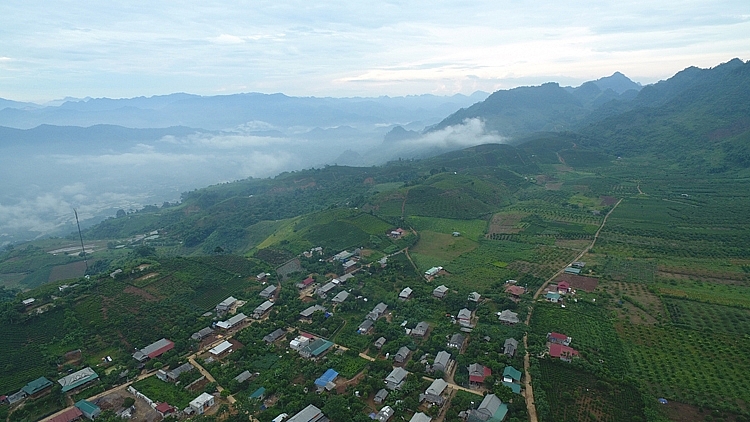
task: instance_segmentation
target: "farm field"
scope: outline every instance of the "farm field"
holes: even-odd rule
[[[417,263],[421,270],[425,270],[433,266],[444,266],[456,258],[477,248],[480,245],[476,242],[463,237],[455,237],[450,234],[441,233],[425,230],[420,232],[420,239],[416,245],[410,249],[410,253]]]

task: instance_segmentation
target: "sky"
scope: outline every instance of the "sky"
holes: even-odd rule
[[[337,1],[195,1],[74,1],[4,0],[0,6],[0,99],[41,102],[68,97],[133,97],[185,92],[209,96],[242,92],[282,93],[298,96],[362,96],[472,93],[554,81],[572,86],[619,71],[644,84],[667,78],[688,66],[711,67],[734,58],[750,59],[750,1],[744,0],[576,1],[543,0],[527,1]]]

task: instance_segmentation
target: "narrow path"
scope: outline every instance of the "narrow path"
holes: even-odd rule
[[[531,384],[530,365],[530,355],[528,351],[528,331],[524,334],[523,341],[525,350],[526,350],[524,358],[525,394],[526,404],[530,422],[538,422],[538,417],[536,411],[533,393],[533,389]],[[605,216],[591,243],[576,256],[572,262],[578,261],[593,248],[598,238],[610,215],[619,205],[623,201],[622,197]],[[546,280],[543,284],[535,293],[533,297],[533,302],[537,299],[547,286],[551,282],[564,272],[567,267],[567,264]],[[530,306],[525,322],[528,328],[531,318],[533,310],[533,306]]]
[[[645,193],[641,190],[640,185],[640,181],[637,181],[637,188],[639,195],[645,195]]]
[[[201,374],[206,377],[207,380],[212,383],[216,383],[216,387],[218,392],[220,393],[225,389],[219,385],[213,376],[199,364],[195,361],[194,356],[190,356],[188,359],[191,364],[198,369]],[[227,396],[227,400],[228,400],[230,404],[234,404],[236,400],[231,396]]]
[[[459,390],[471,393],[476,395],[483,396],[483,392],[477,390],[473,390],[465,387],[460,386],[454,383],[448,383],[446,380],[447,386],[454,390]],[[434,381],[435,379],[434,378],[430,378],[426,376],[421,377],[425,380],[430,381]]]

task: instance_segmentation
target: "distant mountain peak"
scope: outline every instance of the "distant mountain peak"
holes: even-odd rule
[[[621,94],[629,90],[634,90],[639,91],[642,87],[641,83],[636,83],[620,72],[616,71],[611,76],[603,77],[592,82],[603,91],[610,89],[618,94]]]

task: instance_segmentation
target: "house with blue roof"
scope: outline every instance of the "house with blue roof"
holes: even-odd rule
[[[318,387],[318,393],[324,389],[330,391],[335,388],[335,379],[339,376],[338,372],[331,368],[329,368],[325,373],[315,380],[314,384]]]

